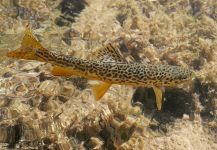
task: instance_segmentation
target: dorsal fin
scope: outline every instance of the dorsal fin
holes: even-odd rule
[[[36,39],[33,35],[33,34],[30,28],[27,28],[25,31],[23,39],[21,43],[21,49],[24,49],[29,48],[33,49],[48,50],[44,48]]]
[[[108,44],[98,49],[94,52],[93,53],[94,60],[95,58],[98,61],[112,63],[110,62],[123,63],[127,63],[127,62],[124,58],[120,51],[117,48],[113,47],[111,43]]]

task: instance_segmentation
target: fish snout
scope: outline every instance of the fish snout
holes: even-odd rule
[[[193,71],[189,69],[183,69],[178,75],[177,79],[181,81],[185,81],[193,78],[194,76],[195,78],[195,74],[194,71]]]

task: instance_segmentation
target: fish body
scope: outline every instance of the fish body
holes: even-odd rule
[[[116,84],[138,86],[153,87],[156,97],[158,111],[161,109],[162,101],[162,92],[161,87],[168,86],[174,86],[180,83],[190,79],[194,74],[191,70],[178,66],[154,64],[127,63],[118,49],[114,48],[111,44],[109,44],[97,50],[93,54],[94,59],[90,60],[86,60],[77,58],[70,56],[55,53],[47,50],[35,39],[30,30],[27,30],[25,34],[20,48],[16,50],[12,51],[7,54],[8,57],[49,62],[54,66],[52,72],[53,75],[68,76],[75,75],[84,77],[90,79],[99,80],[104,83],[97,85],[93,87],[93,92],[95,96],[96,100],[98,100],[102,97],[112,84]]]
[[[67,68],[78,72],[79,75],[90,79],[97,79],[106,82],[110,82],[114,84],[121,84],[137,86],[144,86],[148,87],[157,86],[173,86],[188,79],[192,73],[190,70],[177,66],[166,65],[154,64],[143,64],[135,63],[127,64],[129,63],[103,62],[95,60],[85,60],[68,56],[62,55],[47,51],[43,52],[39,51],[36,51],[36,55],[41,58],[46,62]],[[108,46],[112,47],[111,45]]]

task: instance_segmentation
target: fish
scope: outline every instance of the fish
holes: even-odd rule
[[[195,75],[193,71],[189,69],[180,66],[176,66],[163,64],[139,63],[133,62],[127,62],[118,48],[114,47],[110,42],[91,53],[93,59],[82,59],[67,55],[65,55],[50,51],[42,46],[34,36],[31,29],[27,28],[24,35],[20,48],[15,50],[7,52],[7,57],[19,59],[32,60],[40,61],[50,63],[52,64],[53,68],[51,72],[54,76],[80,76],[86,78],[90,80],[98,80],[102,82],[91,87],[93,92],[92,92],[94,96],[97,101],[101,99],[106,92],[108,91],[112,84],[124,85],[128,85],[138,87],[148,87],[153,88],[155,94],[156,100],[157,109],[161,110],[163,101],[163,97],[164,87],[168,87],[175,86],[181,83],[192,79]]]

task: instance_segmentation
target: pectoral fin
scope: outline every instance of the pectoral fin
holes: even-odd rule
[[[153,89],[155,93],[156,99],[157,109],[160,110],[161,110],[162,104],[162,89],[158,87],[153,87]]]
[[[97,84],[92,87],[92,90],[96,101],[100,100],[106,92],[110,87],[112,84],[111,83],[103,82],[104,83]]]

